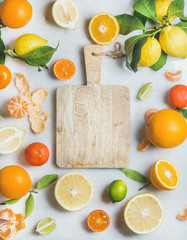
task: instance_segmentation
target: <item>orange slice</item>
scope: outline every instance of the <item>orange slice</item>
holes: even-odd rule
[[[61,59],[59,60],[55,63],[55,64],[53,68],[53,71],[56,77],[61,80],[67,80],[71,79],[74,75],[76,71],[76,68],[74,64],[71,60],[67,59]]]
[[[179,213],[176,215],[177,219],[182,220],[187,220],[187,207],[180,213]]]
[[[141,144],[140,144],[137,146],[137,150],[143,152],[147,150],[148,150],[149,146],[150,148],[150,143],[148,139],[146,137],[142,140]]]
[[[172,190],[177,188],[179,184],[179,174],[175,166],[169,161],[164,159],[161,159],[157,161],[156,162],[152,167],[150,173],[150,179],[153,185],[157,188],[163,190]]]
[[[120,30],[119,24],[117,20],[112,14],[106,12],[102,12],[97,14],[91,19],[91,20],[89,24],[89,32],[92,39],[92,40],[98,44],[102,45],[106,45],[111,43],[115,41],[119,34],[119,30]]]
[[[96,232],[100,232],[104,231],[109,227],[110,223],[110,219],[108,215],[105,211],[101,210],[96,210],[92,212],[91,212],[88,217],[87,222],[88,225],[91,230]]]
[[[19,95],[10,99],[7,103],[8,113],[9,111],[10,116],[16,119],[24,118],[26,116],[31,112],[32,108],[32,104],[30,100],[26,98],[22,97]]]
[[[166,71],[165,76],[166,74],[167,79],[173,82],[175,82],[181,79],[182,75],[182,71],[178,70],[180,71],[174,72],[172,72]]]

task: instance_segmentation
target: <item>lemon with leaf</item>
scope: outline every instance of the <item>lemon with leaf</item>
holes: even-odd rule
[[[170,5],[173,0],[156,0],[155,4],[156,6],[156,11],[157,17],[159,21],[161,24],[165,24],[166,22],[167,21],[162,18],[165,16],[167,16],[168,10],[168,9]],[[169,18],[169,22],[171,22],[176,18],[173,16]]]

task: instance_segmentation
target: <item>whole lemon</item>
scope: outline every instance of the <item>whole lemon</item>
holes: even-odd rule
[[[174,110],[170,109],[164,109],[155,113],[148,121],[146,128],[146,135],[149,141],[154,145],[161,148],[172,148],[177,146],[184,142],[187,136],[187,123],[185,119],[181,114]]]
[[[164,27],[161,32],[159,38],[159,39],[161,46],[165,53],[174,57],[181,57],[186,58],[187,56],[187,34],[180,28],[181,27],[168,25],[169,26]]]
[[[156,38],[148,37],[147,41],[146,42],[143,46],[141,50],[141,54],[139,64],[137,65],[144,67],[148,67],[154,65],[159,59],[161,55],[162,50],[160,44]]]
[[[48,41],[35,34],[24,34],[17,38],[14,44],[14,49],[16,54],[20,56],[22,56],[34,50],[39,47],[44,46],[47,42]]]
[[[162,18],[167,15],[167,13],[169,6],[173,0],[156,0],[155,4],[156,6],[156,11],[157,17],[160,23],[164,24],[167,22]],[[173,16],[169,18],[170,23],[171,22],[176,18]]]

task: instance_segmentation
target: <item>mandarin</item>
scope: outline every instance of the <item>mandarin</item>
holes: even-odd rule
[[[2,64],[0,64],[0,89],[2,89],[6,88],[9,84],[11,80],[11,73],[9,69],[5,66]]]

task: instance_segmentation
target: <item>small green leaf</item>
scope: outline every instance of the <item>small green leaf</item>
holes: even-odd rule
[[[131,169],[123,168],[124,169],[120,169],[127,177],[137,182],[144,183],[144,182],[148,182],[149,180],[144,176],[140,173],[136,171]]]
[[[155,64],[150,67],[152,70],[157,71],[163,67],[166,63],[167,59],[167,55],[163,50],[162,53],[159,59]]]
[[[2,203],[0,203],[0,205],[8,205],[6,204],[11,205],[12,205],[18,202],[21,198],[17,198],[19,199],[11,199],[6,201]]]
[[[179,22],[179,23],[175,25],[181,28],[182,29],[187,33],[187,22],[181,22],[183,21]]]
[[[49,184],[57,180],[58,179],[58,175],[54,174],[50,175],[47,175],[41,178],[38,183],[36,187],[36,189],[39,189],[47,187]]]
[[[156,14],[156,9],[155,0],[137,0],[133,6],[133,9],[137,12],[148,18],[153,20],[157,22],[159,21]]]
[[[4,64],[5,62],[5,52],[4,54],[5,47],[4,43],[1,37],[0,39],[0,64]]]
[[[131,69],[135,72],[139,71],[138,70],[138,64],[140,60],[141,54],[141,50],[143,46],[146,42],[148,37],[146,36],[145,38],[145,36],[139,40],[138,41],[135,45],[133,49],[132,61],[130,67],[131,65]]]
[[[183,117],[187,119],[187,109],[180,108],[176,108],[177,111],[181,113],[182,113]]]
[[[146,29],[142,23],[137,17],[126,14],[124,14],[116,16],[117,19],[120,27],[120,34],[125,35],[126,35],[132,32],[132,31],[139,30],[146,30]]]
[[[25,219],[31,214],[34,208],[34,199],[31,193],[30,194],[26,201],[25,205],[26,209],[25,214]]]
[[[169,17],[174,16],[179,18],[184,21],[187,21],[187,17],[184,16],[184,0],[174,0],[176,1],[172,1],[168,9],[168,15]]]
[[[146,17],[140,13],[135,11],[134,10],[134,14],[133,15],[137,17],[142,23],[144,25],[144,27],[147,21],[147,17]]]

